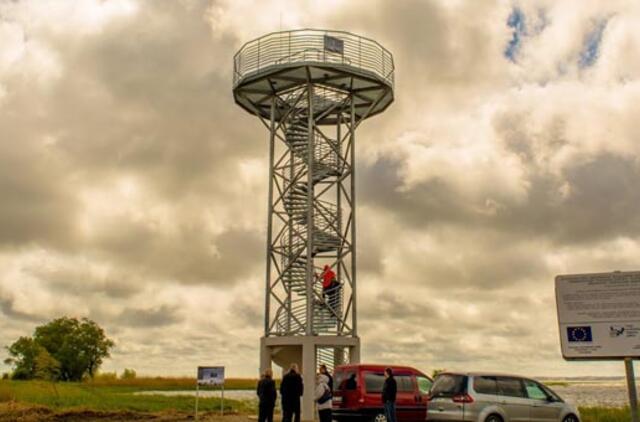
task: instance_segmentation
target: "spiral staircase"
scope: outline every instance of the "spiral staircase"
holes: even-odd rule
[[[306,325],[307,293],[307,257],[308,235],[313,236],[311,256],[315,257],[319,254],[335,252],[341,247],[341,238],[339,232],[339,213],[335,204],[317,199],[313,199],[313,221],[309,223],[309,197],[307,176],[296,180],[292,180],[283,199],[283,207],[290,219],[289,228],[280,241],[284,253],[282,258],[283,280],[290,292],[288,305],[291,310],[280,308],[277,318],[278,332],[289,333],[303,333]],[[286,143],[295,158],[295,166],[302,166],[304,171],[298,174],[307,175],[311,170],[311,181],[314,186],[327,178],[340,176],[340,167],[338,161],[337,142],[314,133],[312,166],[309,166],[309,133],[307,108],[302,108],[288,119],[285,132]],[[313,326],[314,334],[326,333],[336,328],[342,316],[342,286],[339,284],[324,295],[321,281],[312,276]],[[316,110],[328,107],[329,102],[313,102]],[[314,266],[314,271],[319,270]]]

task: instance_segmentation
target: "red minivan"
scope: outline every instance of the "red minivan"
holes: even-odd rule
[[[339,422],[347,422],[351,420],[361,420],[373,422],[386,422],[381,398],[381,394],[384,381],[384,369],[389,366],[394,374],[397,384],[396,413],[398,422],[425,422],[427,410],[427,396],[433,382],[431,378],[414,368],[402,366],[386,365],[354,364],[338,366],[335,370],[333,383],[334,387],[333,402],[333,419]]]

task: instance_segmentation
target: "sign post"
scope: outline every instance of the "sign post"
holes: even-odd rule
[[[195,411],[195,420],[198,421],[198,413],[199,395],[199,384],[197,381],[196,386],[196,392]]]
[[[633,363],[632,359],[626,357],[625,362],[625,366],[629,399],[631,412],[632,422],[639,422],[637,394],[635,380],[634,372]]]
[[[220,414],[224,416],[224,389],[225,369],[223,366],[205,367],[199,366],[197,369],[197,383],[196,390],[195,413],[195,419],[198,420],[199,385],[206,385],[221,386],[221,397]]]
[[[624,272],[616,271],[611,273],[565,275],[557,276],[555,281],[556,301],[562,354],[565,360],[624,360],[632,422],[640,422],[638,415],[638,404],[633,365],[633,359],[640,358],[640,272]]]

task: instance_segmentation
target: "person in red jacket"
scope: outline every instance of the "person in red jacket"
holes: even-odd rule
[[[335,301],[337,296],[337,292],[339,284],[336,278],[336,275],[329,265],[325,265],[322,273],[320,276],[322,282],[323,292],[323,297],[327,305],[333,308],[335,305]]]

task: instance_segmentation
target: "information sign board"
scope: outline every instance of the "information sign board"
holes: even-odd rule
[[[613,272],[611,273],[581,274],[557,276],[555,282],[556,299],[562,354],[565,359],[571,360],[619,359],[640,357],[640,272]]]

